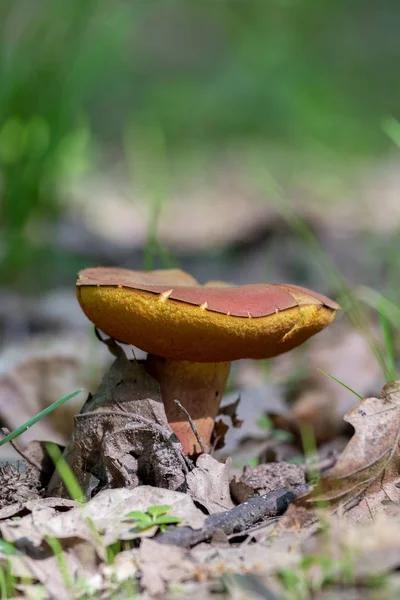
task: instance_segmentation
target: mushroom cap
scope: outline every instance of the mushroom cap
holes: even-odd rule
[[[298,286],[282,284],[262,284],[238,286],[201,286],[188,274],[179,270],[166,270],[147,272],[140,272],[119,268],[96,267],[80,271],[77,281],[77,297],[86,316],[102,331],[118,341],[135,346],[151,354],[174,360],[184,360],[196,362],[213,362],[230,361],[243,358],[269,358],[290,350],[321,330],[333,321],[339,306],[327,297]]]

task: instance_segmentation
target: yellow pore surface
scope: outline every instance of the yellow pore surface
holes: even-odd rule
[[[300,344],[327,326],[334,318],[337,311],[314,303],[297,306],[265,317],[247,318],[230,316],[146,292],[112,286],[77,286],[77,296],[81,306],[87,317],[102,331],[118,341],[135,346],[149,353],[170,359],[203,362],[230,361],[243,358],[269,358],[287,351]]]

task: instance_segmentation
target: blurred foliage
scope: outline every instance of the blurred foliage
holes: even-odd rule
[[[400,79],[396,76],[400,54],[398,35],[399,6],[397,1],[339,0],[335,2],[306,0],[145,1],[75,0],[2,0],[0,6],[0,276],[4,282],[33,265],[52,242],[46,225],[61,215],[63,185],[89,168],[95,168],[102,149],[122,157],[127,130],[150,114],[162,132],[165,154],[184,153],[187,149],[205,147],[209,153],[235,142],[287,145],[299,154],[305,151],[317,155],[327,150],[345,160],[348,155],[373,155],[388,151],[393,144],[400,105]]]

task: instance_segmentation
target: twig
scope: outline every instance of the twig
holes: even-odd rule
[[[23,459],[32,466],[36,468],[40,472],[42,469],[41,465],[29,456],[29,454],[24,451],[15,440],[14,438],[9,441],[10,444]],[[9,429],[5,427],[0,428],[0,433],[5,436],[9,435],[10,433]]]
[[[260,496],[254,495],[243,503],[227,511],[211,515],[206,518],[202,529],[196,530],[188,526],[172,528],[157,538],[157,542],[163,544],[170,544],[182,547],[189,548],[203,542],[210,540],[217,530],[221,530],[228,535],[235,533],[245,533],[248,528],[263,519],[277,516],[283,514],[291,503],[300,495],[307,491],[307,486],[299,485],[291,489],[281,488]]]
[[[197,427],[186,408],[183,406],[179,400],[175,399],[174,402],[175,402],[177,406],[185,416],[188,421],[197,441],[198,442],[203,453],[207,453],[207,449],[205,446],[203,441],[200,436],[198,432]]]

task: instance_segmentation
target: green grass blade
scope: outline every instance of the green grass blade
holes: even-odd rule
[[[332,375],[320,368],[317,369],[317,370],[328,377],[333,380],[356,396],[361,400],[364,400],[363,396],[358,393],[354,390]]]
[[[73,398],[84,390],[80,389],[61,398],[33,417],[20,426],[16,429],[0,440],[0,447],[12,440],[21,435],[45,416],[50,413],[61,405]]]
[[[386,364],[387,380],[397,380],[396,355],[395,345],[392,333],[400,328],[400,306],[377,291],[366,286],[362,286],[357,291],[357,296],[365,303],[378,312],[381,328],[384,348],[386,355]]]
[[[387,318],[394,327],[400,328],[400,306],[376,290],[373,289],[366,286],[361,286],[356,290],[356,294],[359,299],[378,312],[384,312]]]
[[[64,458],[61,452],[56,444],[50,442],[46,444],[46,449],[52,460],[63,482],[66,487],[71,498],[76,501],[82,503],[86,502],[85,496],[75,476],[70,467]]]
[[[393,381],[397,379],[397,374],[394,344],[391,325],[387,316],[382,308],[379,312],[379,319],[381,327],[384,346],[386,353],[386,366],[389,380]]]
[[[56,537],[45,536],[45,540],[51,548],[56,559],[63,581],[66,589],[71,590],[73,586],[73,580],[69,570],[66,558],[66,555],[60,542]]]
[[[147,228],[147,238],[144,246],[143,259],[143,270],[151,270],[155,268],[155,261],[158,256],[170,266],[171,262],[165,249],[160,246],[158,238],[158,228],[162,210],[168,196],[170,185],[165,134],[162,126],[157,117],[152,111],[143,110],[128,130],[125,136],[125,151],[133,184],[142,188],[149,201],[149,218]]]
[[[2,566],[0,564],[0,596],[1,600],[6,600],[9,598],[5,573]]]

